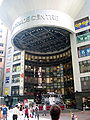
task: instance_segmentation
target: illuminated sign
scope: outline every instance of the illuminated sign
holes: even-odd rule
[[[75,21],[75,30],[78,30],[79,29],[90,25],[89,17],[86,17],[77,21]]]

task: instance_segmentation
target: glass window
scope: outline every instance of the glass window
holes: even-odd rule
[[[57,55],[57,60],[59,57],[59,55]]]
[[[25,54],[25,59],[28,60],[28,54]]]
[[[85,60],[87,61],[83,61],[79,62],[80,73],[89,72],[90,72],[90,60]]]
[[[56,56],[52,56],[54,57],[55,60],[56,58]]]
[[[16,74],[18,75],[12,75],[12,83],[16,83],[20,82],[20,74]]]
[[[89,80],[90,76],[85,76],[87,77],[81,77],[80,79],[81,81],[81,85],[82,91],[90,91],[90,78]]]
[[[36,61],[38,58],[36,55],[35,57]]]
[[[52,55],[51,57],[50,55],[50,59],[53,59]]]
[[[19,63],[14,65],[13,66],[13,70],[12,68],[13,72],[20,72],[21,68],[21,64]]]
[[[19,86],[12,86],[11,89],[11,95],[19,95]]]
[[[21,59],[21,52],[19,53],[14,54],[13,59],[13,61],[17,61]]]
[[[31,56],[29,54],[28,59],[29,60],[31,60]]]
[[[63,57],[65,57],[65,53],[63,53]]]
[[[62,57],[62,54],[60,54],[60,57]]]

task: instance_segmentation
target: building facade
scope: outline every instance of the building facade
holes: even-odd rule
[[[35,96],[39,95],[41,99],[41,94],[49,92],[53,92],[58,93],[63,95],[64,99],[76,102],[76,107],[81,109],[83,103],[89,104],[88,102],[90,98],[90,79],[89,72],[90,66],[89,68],[90,44],[90,18],[89,20],[90,12],[90,0],[83,0],[75,1],[71,0],[69,5],[66,0],[61,1],[57,0],[57,2],[54,0],[53,1],[51,6],[50,1],[46,2],[44,0],[40,1],[40,4],[33,0],[32,7],[28,0],[28,6],[26,2],[21,2],[22,10],[19,8],[16,1],[12,3],[12,7],[11,8],[13,12],[9,15],[12,18],[8,21],[7,17],[5,17],[1,12],[0,16],[7,24],[9,28],[12,32],[11,36],[8,41],[12,41],[13,46],[8,43],[7,48],[7,53],[6,70],[4,86],[4,96],[10,96],[17,97],[21,99],[33,97],[31,98],[37,99]],[[8,6],[8,2],[3,2],[0,10],[4,9],[4,5]],[[12,8],[17,4],[18,13]],[[6,6],[5,11],[8,16],[8,11],[6,12],[8,8]],[[25,6],[26,5],[29,7],[25,8]],[[18,48],[18,50],[14,49]],[[13,15],[14,12],[14,17]]]

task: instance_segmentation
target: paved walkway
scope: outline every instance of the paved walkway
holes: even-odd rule
[[[79,111],[81,112],[74,112],[74,115],[78,118],[76,119],[74,120],[90,120],[90,111],[83,111],[85,112]],[[60,120],[72,120],[71,117],[71,113],[61,113],[61,115]],[[40,114],[39,120],[47,120],[51,120],[49,113],[48,112],[47,116],[42,116],[42,114]],[[19,116],[18,120],[28,120],[27,118],[24,118],[24,116],[21,117]],[[9,115],[7,120],[14,120],[11,118],[13,117]],[[29,120],[37,120],[39,119],[35,118],[37,119],[34,118],[29,118]]]

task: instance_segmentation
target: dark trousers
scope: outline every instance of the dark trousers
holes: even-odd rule
[[[17,115],[15,114],[13,114],[13,120],[17,120]]]
[[[43,110],[43,117],[45,115],[46,117],[46,110]]]
[[[26,112],[25,117],[29,118],[28,112],[27,114]]]

